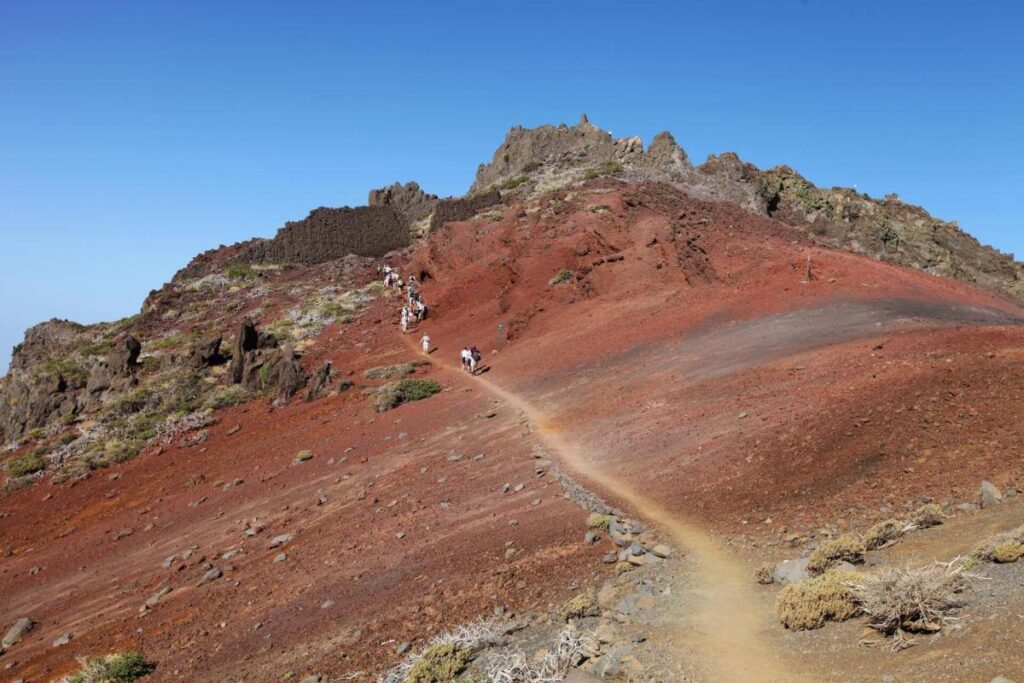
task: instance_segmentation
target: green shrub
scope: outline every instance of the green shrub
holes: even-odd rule
[[[122,653],[110,654],[102,657],[90,658],[85,659],[80,670],[65,679],[69,683],[130,683],[151,673],[156,667],[137,651],[130,651]]]
[[[220,409],[240,404],[250,400],[253,396],[252,392],[239,385],[218,385],[204,398],[202,406],[207,409]]]
[[[370,391],[375,395],[374,406],[379,413],[396,407],[402,403],[425,399],[441,391],[441,385],[433,380],[407,378]]]
[[[530,179],[526,176],[517,176],[506,180],[499,184],[499,189],[506,190],[514,189],[530,181]]]
[[[112,344],[112,340],[108,338],[87,344],[80,349],[80,353],[84,356],[104,356],[111,348]]]
[[[568,282],[572,279],[573,275],[572,271],[563,268],[557,272],[555,276],[549,281],[549,285],[556,286]]]
[[[255,273],[251,265],[242,263],[230,264],[226,269],[225,273],[229,278],[236,279],[246,279],[254,277]]]
[[[609,531],[611,522],[615,519],[612,515],[602,514],[594,512],[588,516],[586,523],[587,527],[591,529],[598,530]]]
[[[610,160],[598,166],[588,169],[582,177],[586,180],[594,179],[603,176],[614,176],[620,174],[624,168],[620,161],[614,160]]]
[[[434,645],[426,649],[415,662],[409,672],[406,683],[447,683],[454,680],[465,668],[469,661],[470,653],[453,642]]]
[[[312,451],[308,450],[302,450],[297,453],[294,459],[294,463],[301,463],[306,462],[312,459],[313,455]]]
[[[76,359],[66,357],[59,359],[53,359],[45,363],[42,367],[43,373],[51,375],[58,375],[64,378],[68,382],[73,384],[78,383],[84,383],[87,379],[87,373],[84,367],[82,367]]]
[[[992,558],[995,563],[1012,563],[1016,562],[1022,557],[1024,557],[1024,544],[1016,540],[1009,540],[995,546],[992,550]]]
[[[6,471],[10,477],[15,478],[41,471],[46,468],[46,461],[39,454],[33,453],[10,457],[5,463]]]
[[[571,619],[576,619],[599,614],[599,610],[595,596],[590,591],[579,593],[564,604],[560,612],[563,619],[567,621]]]
[[[414,373],[416,365],[413,363],[405,363],[386,366],[379,366],[368,369],[364,372],[364,376],[368,379],[381,379],[394,380],[404,378]]]
[[[854,535],[850,534],[846,534],[824,542],[810,554],[806,570],[813,575],[822,574],[841,562],[857,563],[862,562],[865,549],[863,541]]]

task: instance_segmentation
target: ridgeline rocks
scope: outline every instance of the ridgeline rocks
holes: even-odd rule
[[[671,183],[695,198],[733,203],[753,213],[770,216],[805,231],[824,244],[936,274],[972,282],[1024,297],[1024,272],[1012,256],[982,244],[955,224],[932,217],[921,208],[901,202],[894,194],[879,200],[846,188],[819,188],[785,165],[763,170],[743,161],[732,152],[710,156],[704,164],[695,167],[668,132],[659,133],[645,151],[641,138],[616,138],[590,123],[584,115],[575,127],[543,125],[533,129],[511,128],[489,164],[481,164],[470,192],[477,193],[494,187],[507,191],[545,191],[598,176],[616,176],[627,182],[656,181]]]
[[[430,215],[439,201],[437,196],[424,192],[416,182],[409,182],[403,186],[397,182],[389,186],[369,191],[368,202],[368,207],[384,207],[391,208],[402,217],[407,226],[423,219]]]
[[[470,218],[486,208],[493,206],[501,201],[501,194],[496,188],[458,198],[449,198],[438,202],[431,218],[430,230],[435,231],[446,223],[464,220]]]

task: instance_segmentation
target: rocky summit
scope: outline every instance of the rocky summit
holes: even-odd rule
[[[1016,618],[1024,609],[1024,465],[1024,314],[1019,263],[917,207],[840,188],[820,188],[785,166],[763,171],[727,152],[695,165],[670,133],[617,139],[583,118],[574,126],[513,127],[463,196],[439,197],[409,181],[369,190],[366,207],[319,207],[267,238],[220,246],[195,257],[124,320],[90,326],[54,319],[28,329],[0,386],[3,489],[0,495],[0,663],[11,680],[382,681],[478,681],[989,680],[1021,674]]]

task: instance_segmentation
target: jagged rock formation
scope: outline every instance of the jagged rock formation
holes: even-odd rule
[[[455,197],[442,200],[437,203],[430,224],[431,232],[442,226],[447,222],[464,220],[473,216],[483,209],[490,207],[501,201],[501,194],[496,188],[464,197]]]
[[[185,360],[186,364],[193,369],[199,370],[221,364],[225,360],[220,352],[220,348],[222,341],[222,336],[217,336],[205,341],[194,344]]]
[[[141,345],[139,341],[129,334],[114,342],[105,360],[95,364],[89,374],[86,390],[93,399],[100,399],[107,390],[123,391],[133,386],[137,383],[135,376],[138,358],[141,351]]]
[[[26,370],[41,363],[59,358],[83,343],[82,334],[86,326],[73,322],[54,318],[46,322],[40,323],[26,330],[23,342],[14,347],[12,355],[11,370]]]
[[[298,353],[289,345],[281,345],[273,334],[257,331],[254,323],[247,319],[242,324],[236,337],[236,344],[230,371],[232,381],[253,390],[264,390],[275,387],[279,398],[289,398],[306,384],[307,379],[300,363]]]
[[[439,200],[437,196],[424,192],[416,182],[409,182],[403,186],[397,182],[389,186],[369,191],[367,203],[369,207],[387,207],[392,209],[401,216],[407,225],[423,219],[431,214]]]
[[[242,247],[232,262],[247,263],[286,263],[310,265],[338,259],[350,254],[379,257],[393,250],[408,246],[409,238],[407,227],[393,208],[379,206],[375,207],[316,208],[304,220],[286,223],[272,239],[254,241]]]
[[[514,189],[524,185],[544,190],[597,175],[614,175],[628,181],[653,180],[671,183],[695,198],[733,203],[749,211],[777,218],[808,233],[826,244],[937,274],[969,281],[1024,297],[1024,269],[1012,256],[982,244],[955,224],[932,217],[922,209],[902,202],[893,196],[878,200],[845,188],[820,189],[785,165],[764,171],[741,160],[734,152],[713,156],[696,168],[668,132],[658,133],[646,151],[639,137],[615,139],[583,117],[575,127],[545,125],[532,129],[512,127],[490,163],[480,165],[471,191],[477,192],[493,187]]]

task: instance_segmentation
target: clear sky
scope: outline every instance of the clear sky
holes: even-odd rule
[[[392,2],[383,3],[238,1],[64,2],[0,0],[0,373],[26,326],[56,316],[90,323],[136,313],[148,290],[158,287],[198,251],[254,236],[270,236],[285,220],[301,218],[313,207],[364,204],[368,188],[413,179],[435,194],[462,194],[512,124],[575,123],[580,113],[617,135],[651,136],[668,128],[695,161],[729,149],[762,167],[786,162],[820,185],[854,185],[876,197],[894,191],[1005,251],[1024,254],[1021,201],[1024,178],[1024,9],[1019,1],[723,0],[660,2]]]

